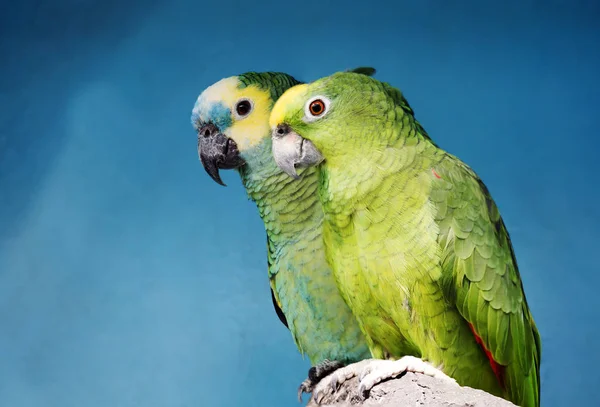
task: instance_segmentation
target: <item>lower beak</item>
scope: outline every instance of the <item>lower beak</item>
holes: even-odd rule
[[[218,131],[218,129],[213,124],[209,124],[202,127],[198,133],[198,153],[204,168],[214,181],[221,185],[226,186],[220,178],[219,169],[231,169],[238,168],[246,163],[239,154],[238,146],[234,141]]]
[[[272,134],[272,150],[275,161],[279,168],[295,179],[300,179],[295,168],[302,168],[317,165],[323,161],[323,156],[310,140],[305,139],[295,132],[288,126],[283,124],[276,127]]]

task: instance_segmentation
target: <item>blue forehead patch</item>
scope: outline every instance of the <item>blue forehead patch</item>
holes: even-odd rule
[[[220,132],[223,132],[232,125],[232,121],[230,109],[220,102],[206,106],[199,100],[192,112],[192,123],[196,124],[199,122],[211,122],[218,128]]]

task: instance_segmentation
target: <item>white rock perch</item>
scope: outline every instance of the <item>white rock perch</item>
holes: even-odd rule
[[[409,372],[398,378],[380,383],[374,386],[365,400],[361,401],[357,393],[358,387],[358,381],[356,377],[343,383],[335,395],[329,394],[324,397],[318,405],[311,400],[306,407],[353,407],[357,406],[372,407],[421,407],[516,407],[513,403],[494,396],[481,390],[464,387],[456,386],[439,379],[427,375],[411,373]]]

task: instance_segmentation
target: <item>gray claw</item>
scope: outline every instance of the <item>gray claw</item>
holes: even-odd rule
[[[324,393],[320,392],[318,393],[313,393],[313,399],[315,403],[319,405],[323,399],[325,395]]]
[[[340,386],[337,376],[334,375],[331,380],[331,381],[330,385],[332,390],[334,393],[338,390]]]
[[[303,402],[302,395],[303,397],[303,393],[310,393],[312,389],[310,387],[310,381],[311,380],[307,379],[303,382],[302,382],[298,389],[298,400],[301,404]]]
[[[344,363],[339,361],[326,359],[309,369],[308,376],[301,384],[298,389],[298,399],[302,404],[302,397],[303,393],[312,393],[312,398],[315,403],[319,405],[325,396],[325,393],[322,389],[318,394],[314,393],[314,389],[320,381],[338,369],[344,366]],[[335,388],[333,385],[331,389],[335,392],[338,383],[335,379]]]

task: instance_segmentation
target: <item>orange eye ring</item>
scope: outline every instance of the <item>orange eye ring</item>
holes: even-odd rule
[[[324,101],[320,99],[315,99],[317,100],[312,101],[309,106],[309,110],[310,114],[316,117],[320,116],[321,115],[325,112],[325,105]]]

